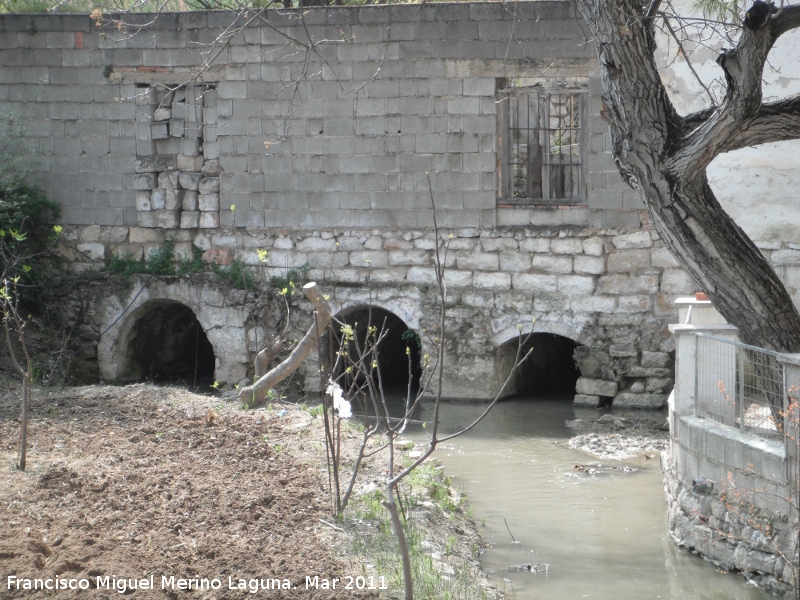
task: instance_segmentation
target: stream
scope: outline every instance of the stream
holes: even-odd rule
[[[597,419],[598,411],[575,409],[568,400],[520,399],[499,403],[482,423],[471,431],[440,446],[435,454],[456,486],[464,490],[483,538],[491,546],[482,557],[482,565],[495,585],[506,592],[506,597],[524,600],[620,599],[764,599],[774,597],[746,583],[743,578],[718,572],[709,562],[675,547],[666,531],[666,507],[658,452],[622,461],[602,460],[568,446],[568,439],[575,434],[564,422],[580,417],[589,420]],[[449,403],[442,406],[440,424],[446,434],[464,427],[486,407],[476,403]],[[432,420],[431,407],[423,407],[419,419]]]

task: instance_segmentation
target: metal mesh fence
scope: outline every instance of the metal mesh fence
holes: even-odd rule
[[[696,337],[696,366],[697,372],[695,396],[695,415],[714,420],[721,424],[759,435],[777,435],[782,433],[785,389],[783,368],[777,359],[778,353],[724,339],[698,333]]]

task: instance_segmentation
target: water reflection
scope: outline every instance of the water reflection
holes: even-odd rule
[[[447,473],[467,492],[476,521],[485,523],[482,533],[493,547],[484,555],[483,564],[495,583],[511,597],[522,599],[559,600],[578,598],[609,600],[655,598],[682,599],[763,599],[773,597],[746,584],[743,579],[717,572],[708,562],[674,547],[666,531],[666,509],[659,461],[637,458],[626,461],[599,461],[566,445],[571,433],[564,422],[577,417],[570,401],[520,399],[500,403],[476,429],[441,446],[436,455],[444,463]],[[469,424],[485,407],[472,403],[453,402],[442,408],[440,422],[443,432],[452,432]],[[595,477],[573,469],[577,462],[637,467],[636,473],[613,471]],[[547,572],[509,571],[507,566],[548,564]],[[432,418],[431,406],[425,405],[416,417],[426,421]],[[413,435],[424,436],[426,431],[419,429]]]

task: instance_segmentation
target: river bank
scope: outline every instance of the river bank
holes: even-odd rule
[[[258,410],[243,411],[237,404],[175,388],[133,385],[124,387],[94,386],[55,391],[36,390],[29,429],[28,471],[14,471],[19,425],[17,400],[8,393],[0,403],[0,552],[6,574],[13,575],[19,587],[0,585],[3,597],[31,597],[25,586],[37,579],[91,586],[95,598],[118,598],[120,585],[135,588],[136,598],[183,598],[179,585],[200,586],[193,598],[249,598],[254,585],[263,598],[400,598],[399,568],[380,514],[380,482],[386,478],[383,463],[378,457],[367,461],[349,511],[342,520],[332,519],[322,421],[302,406],[282,404]],[[456,597],[480,598],[497,596],[480,572],[478,559],[482,546],[462,495],[450,486],[434,464],[403,490],[423,579],[437,590],[464,588]],[[359,436],[355,430],[344,437],[343,464],[347,465]],[[77,597],[82,591],[65,589],[57,597]]]

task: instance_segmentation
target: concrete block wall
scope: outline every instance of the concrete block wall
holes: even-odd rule
[[[272,27],[254,25],[230,39],[193,83],[205,86],[198,155],[220,162],[219,217],[221,226],[233,225],[232,205],[237,206],[237,227],[425,227],[431,224],[431,191],[443,226],[548,225],[639,226],[629,209],[641,209],[636,193],[623,185],[611,159],[607,130],[599,117],[599,86],[592,45],[586,41],[572,2],[550,2],[450,4],[426,6],[337,7],[267,12]],[[0,112],[27,117],[33,146],[42,154],[43,185],[64,206],[63,219],[68,224],[171,226],[181,215],[141,215],[142,198],[137,209],[136,158],[163,156],[163,171],[177,168],[169,159],[186,152],[186,143],[167,145],[169,121],[155,114],[168,90],[189,81],[208,57],[200,43],[209,42],[234,18],[230,12],[164,14],[135,34],[101,29],[87,15],[44,16],[3,15],[0,19]],[[590,94],[587,128],[589,211],[497,208],[496,141],[498,79],[543,74],[549,77],[576,77],[586,80]],[[199,215],[188,215],[183,225],[193,226]],[[206,218],[206,227],[217,227],[216,219]]]

